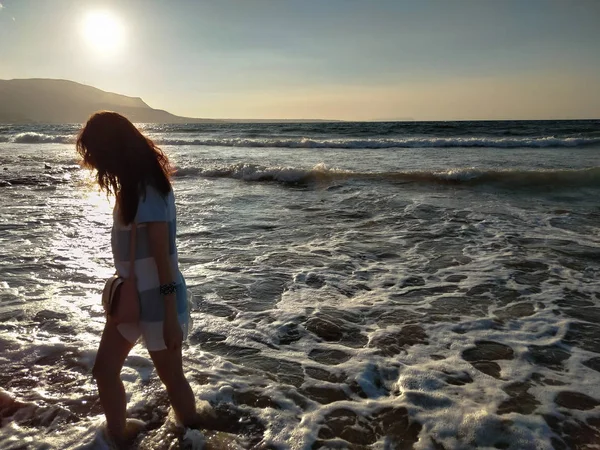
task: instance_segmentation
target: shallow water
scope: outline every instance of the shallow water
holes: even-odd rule
[[[530,449],[596,448],[600,443],[600,292],[598,288],[600,265],[598,147],[448,148],[301,148],[237,147],[178,144],[164,147],[179,169],[174,179],[179,218],[180,266],[195,297],[194,327],[185,352],[185,369],[199,401],[207,401],[216,412],[222,429],[238,435],[240,448],[383,448],[448,449],[489,448]],[[0,143],[0,255],[0,366],[0,448],[105,448],[100,436],[103,417],[90,373],[103,324],[99,295],[103,280],[112,273],[109,237],[111,204],[91,186],[88,175],[77,167],[72,144],[18,143],[12,136]],[[140,440],[140,448],[178,448],[183,434],[167,420],[168,402],[144,348],[136,345],[122,372],[129,396],[129,415],[148,421],[149,429]],[[247,128],[228,130],[194,130],[202,139],[249,138]],[[164,141],[200,139],[186,131],[146,129]],[[318,130],[309,139],[355,139],[364,135]],[[257,132],[292,139],[307,129],[265,129]]]

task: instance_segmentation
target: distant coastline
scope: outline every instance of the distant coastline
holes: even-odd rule
[[[50,79],[15,79],[11,80],[0,80],[0,123],[9,124],[50,124],[83,123],[97,110],[110,110],[124,114],[135,123],[157,123],[172,124],[195,123],[300,123],[339,122],[335,120],[309,119],[210,119],[178,116],[163,110],[152,108],[139,97],[131,97],[101,90],[97,88],[68,80]]]
[[[136,123],[212,123],[221,121],[213,119],[194,118],[177,116],[166,111],[153,108],[148,105],[139,97],[130,97],[105,91],[86,85],[67,80],[45,79],[15,79],[13,80],[0,80],[0,123],[17,124],[49,124],[82,123],[86,121],[90,115],[99,110],[112,110],[125,115]]]
[[[274,124],[279,123],[355,123],[376,122],[382,123],[405,122],[510,122],[515,121],[522,122],[525,120],[467,119],[445,120],[420,120],[410,117],[404,117],[353,121],[345,120],[309,118],[283,119],[271,119],[199,118],[178,116],[163,110],[153,108],[138,97],[132,97],[101,90],[91,86],[67,80],[53,79],[14,79],[12,80],[0,80],[0,124],[59,124],[84,123],[90,115],[99,110],[110,110],[118,112],[126,116],[135,123],[183,124],[208,123]],[[556,118],[554,119],[531,119],[526,121],[593,121],[599,118],[590,118],[572,119]]]

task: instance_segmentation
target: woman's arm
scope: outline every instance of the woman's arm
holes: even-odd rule
[[[176,281],[172,268],[171,259],[169,252],[169,233],[168,222],[148,222],[147,226],[150,251],[156,263],[160,285],[170,284]],[[165,308],[165,316],[163,326],[163,335],[168,349],[175,349],[181,345],[183,334],[178,319],[177,310],[176,293],[172,293],[164,296]]]

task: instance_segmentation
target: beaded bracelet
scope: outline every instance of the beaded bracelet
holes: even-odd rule
[[[164,296],[172,294],[176,292],[176,282],[171,282],[173,283],[165,284],[161,285],[159,289],[160,294]]]

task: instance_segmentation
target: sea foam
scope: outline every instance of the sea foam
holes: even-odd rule
[[[298,138],[214,138],[158,139],[158,143],[162,145],[176,145],[259,148],[263,147],[274,148],[321,148],[344,149],[374,149],[397,148],[469,148],[473,147],[506,148],[523,148],[580,147],[600,144],[600,138],[587,137],[583,138],[565,137],[498,137],[424,137],[349,139],[320,139],[304,137]]]
[[[201,146],[224,147],[269,148],[346,149],[429,148],[571,148],[596,145],[600,145],[600,138],[590,137],[492,137],[488,136],[472,137],[425,137],[366,138],[362,139],[342,138],[288,137],[284,138],[266,137],[249,138],[204,136],[180,138],[158,135],[154,138],[157,144],[169,146]],[[23,132],[17,134],[0,136],[0,142],[9,142],[23,144],[31,144],[54,143],[71,144],[75,142],[75,135],[48,134],[35,132]]]
[[[324,164],[319,164],[310,169],[290,167],[266,167],[254,164],[239,163],[232,165],[206,169],[194,167],[179,168],[175,175],[180,177],[230,178],[254,182],[275,182],[290,184],[351,180],[360,180],[374,182],[389,182],[460,185],[470,186],[492,184],[511,189],[519,189],[525,187],[545,187],[562,188],[574,186],[600,187],[600,167],[578,170],[531,170],[505,169],[501,170],[468,168],[460,168],[437,171],[375,172],[363,172],[331,168]]]
[[[8,141],[21,144],[53,143],[67,144],[76,142],[74,136],[57,135],[53,135],[41,133],[33,132],[24,132],[12,136]]]

